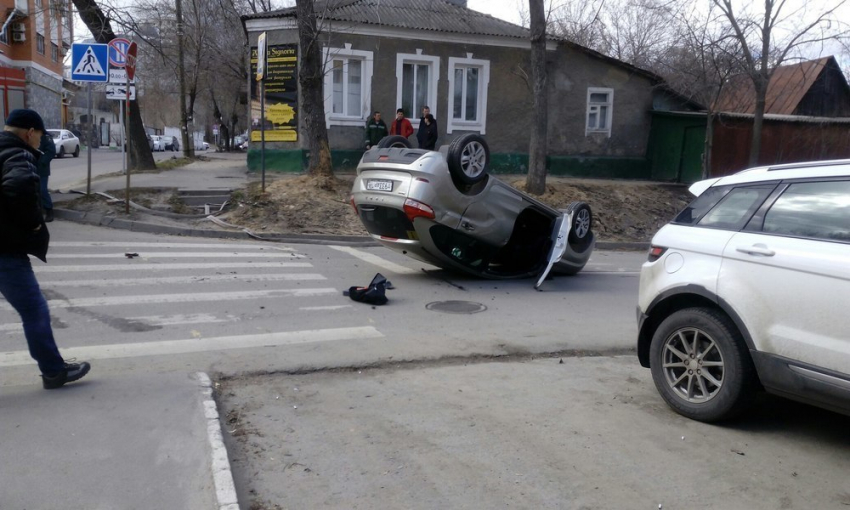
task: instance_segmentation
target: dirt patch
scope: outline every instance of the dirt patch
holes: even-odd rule
[[[261,193],[259,183],[252,183],[244,193],[233,197],[238,206],[221,216],[224,221],[246,227],[257,232],[352,235],[368,235],[349,202],[354,176],[344,176],[320,178],[305,175],[280,179],[266,186],[266,193]]]
[[[351,189],[355,176],[343,174],[326,178],[307,176],[282,176],[267,184],[265,193],[261,192],[260,183],[252,183],[245,189],[234,192],[227,210],[218,217],[229,223],[248,228],[259,233],[353,235],[368,235],[349,202]],[[593,212],[593,227],[599,241],[645,242],[692,199],[685,186],[641,181],[620,181],[548,177],[545,193],[537,199],[555,208],[564,208],[574,201],[588,202]],[[179,213],[192,212],[182,207],[173,189],[140,188],[131,190],[131,200],[146,207]],[[124,216],[123,200],[111,203],[101,197],[82,197],[76,200],[63,203],[63,207],[118,216]],[[502,176],[502,180],[521,190],[525,189],[525,178],[521,176]],[[114,190],[109,195],[123,199],[123,190]],[[198,220],[186,218],[186,223],[196,227]]]

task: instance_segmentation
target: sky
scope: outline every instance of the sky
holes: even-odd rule
[[[468,0],[467,7],[473,10],[491,15],[498,18],[517,24],[521,23],[519,12],[519,4],[527,5],[527,0]]]

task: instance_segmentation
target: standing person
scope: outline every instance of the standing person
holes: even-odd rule
[[[48,181],[51,173],[50,169],[50,165],[56,154],[54,139],[46,132],[41,136],[40,144],[38,149],[42,154],[38,157],[37,168],[37,174],[40,179],[41,202],[44,212],[45,222],[51,222],[54,220],[52,199],[48,190]]]
[[[419,141],[420,148],[428,150],[435,150],[438,137],[438,134],[436,122],[433,116],[429,112],[423,119],[423,124],[420,128],[417,137]]]
[[[0,138],[0,293],[20,315],[30,354],[38,362],[44,389],[54,389],[84,377],[90,369],[90,363],[68,363],[60,355],[53,336],[48,306],[35,277],[28,254],[45,261],[49,242],[49,232],[40,211],[39,179],[36,173],[37,147],[45,130],[43,120],[34,110],[16,109],[10,113]]]
[[[419,143],[419,148],[425,148],[424,144],[426,140],[426,136],[423,132],[423,128],[426,126],[425,118],[430,115],[430,108],[427,106],[422,106],[422,115],[420,119],[419,129],[417,132],[417,139]],[[438,138],[438,133],[436,123],[432,115],[431,118],[431,124],[433,124],[433,129],[436,137]]]
[[[381,118],[381,114],[379,111],[375,111],[372,117],[366,122],[365,142],[367,150],[376,145],[380,140],[388,135],[388,129],[385,123]]]
[[[409,120],[405,118],[404,109],[398,108],[396,115],[396,120],[392,124],[390,130],[390,135],[398,135],[407,138],[414,132],[411,124]]]

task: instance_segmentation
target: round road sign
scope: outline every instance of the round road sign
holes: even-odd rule
[[[127,40],[122,38],[115,38],[108,43],[108,57],[110,65],[120,68],[124,68],[127,60],[126,56],[131,43]]]

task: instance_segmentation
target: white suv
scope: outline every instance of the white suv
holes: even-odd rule
[[[641,271],[638,313],[639,329],[637,347],[640,365],[650,368],[659,393],[676,412],[696,420],[715,421],[731,418],[746,408],[755,391],[759,389],[850,415],[850,322],[846,316],[850,302],[850,159],[754,168],[729,176],[695,183],[689,190],[698,198],[654,236],[648,259]]]

